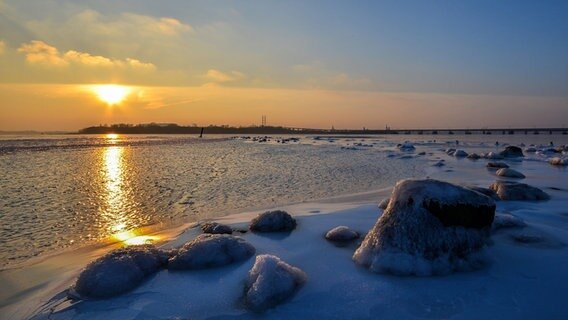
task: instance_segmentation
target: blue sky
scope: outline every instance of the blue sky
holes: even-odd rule
[[[153,1],[149,0],[109,1],[32,0],[28,1],[0,0],[0,66],[6,70],[0,77],[0,82],[6,84],[20,83],[69,84],[118,82],[122,84],[155,87],[197,87],[213,82],[225,88],[341,91],[355,92],[464,95],[473,96],[520,97],[542,98],[537,103],[549,107],[559,116],[566,116],[568,88],[568,1],[180,1]],[[70,51],[107,58],[121,66],[132,59],[151,67],[144,73],[134,70],[85,67],[87,61],[62,57]],[[32,55],[55,50],[59,56],[41,57]],[[520,107],[501,103],[497,104],[509,111]],[[60,68],[47,68],[46,64],[58,61]],[[549,122],[554,118],[544,118],[536,122]],[[534,115],[534,110],[527,110],[527,117]]]

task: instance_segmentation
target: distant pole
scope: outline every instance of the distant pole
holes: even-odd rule
[[[199,138],[203,138],[204,129],[202,126],[201,131]]]

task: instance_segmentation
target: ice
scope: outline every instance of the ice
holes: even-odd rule
[[[245,305],[250,309],[256,312],[262,312],[279,304],[290,298],[307,280],[307,275],[301,270],[288,264],[277,257],[272,255],[260,255],[256,257],[256,261],[249,273],[245,288]]]
[[[503,229],[518,228],[522,228],[526,226],[526,225],[525,221],[520,218],[508,213],[502,213],[500,214],[496,214],[495,217],[494,221],[492,225],[493,230],[495,231]]]
[[[169,259],[168,264],[169,269],[185,270],[186,269],[202,269],[218,267],[245,260],[251,257],[255,252],[255,248],[249,243],[241,238],[229,235],[222,235],[202,234],[183,246],[174,256]]]
[[[274,211],[268,211],[261,214],[254,218],[251,222],[249,227],[251,231],[260,232],[288,232],[294,230],[296,226],[296,221],[291,215],[284,211],[278,210]]]
[[[455,157],[462,158],[464,157],[467,157],[468,155],[468,153],[463,150],[459,149],[457,150],[453,153],[454,158]]]
[[[484,262],[479,252],[485,245],[487,241],[489,227],[494,220],[495,204],[492,199],[477,192],[441,181],[431,180],[404,180],[396,184],[389,205],[353,256],[354,261],[377,273],[391,273],[397,275],[413,275],[426,276],[438,274],[445,274],[458,270],[469,270],[479,268]]]
[[[549,163],[553,165],[560,166],[568,166],[568,158],[560,157],[554,157],[550,159],[549,158]]]
[[[129,291],[141,284],[146,277],[156,272],[166,264],[168,258],[167,253],[149,245],[142,246],[134,246],[118,249],[109,253],[90,263],[80,274],[74,286],[71,290],[71,294],[83,298],[106,298],[118,295]]]

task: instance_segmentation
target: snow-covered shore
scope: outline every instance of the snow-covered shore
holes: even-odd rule
[[[340,247],[324,239],[326,232],[342,224],[364,235],[371,229],[382,213],[377,205],[381,199],[389,196],[388,190],[325,202],[293,205],[281,208],[295,216],[299,226],[289,234],[263,234],[247,232],[239,235],[256,248],[256,255],[272,254],[304,271],[309,280],[290,300],[264,313],[261,318],[279,319],[296,318],[367,319],[371,318],[392,319],[485,319],[564,319],[568,313],[568,307],[564,302],[568,296],[568,274],[564,270],[568,262],[568,186],[568,172],[565,167],[553,167],[545,161],[532,161],[528,158],[524,161],[504,160],[509,166],[527,175],[523,182],[543,189],[551,196],[551,200],[535,202],[517,201],[497,201],[497,221],[501,223],[512,216],[524,221],[525,226],[518,225],[508,228],[494,228],[491,234],[492,244],[484,249],[489,264],[480,270],[431,277],[399,276],[372,273],[354,263],[352,257],[360,241]],[[41,268],[52,268],[54,278],[44,281],[34,294],[2,309],[6,318],[25,318],[34,313],[36,319],[247,319],[260,317],[246,310],[241,303],[247,275],[254,263],[254,258],[220,268],[195,271],[160,271],[131,292],[111,299],[73,302],[67,299],[65,291],[74,281],[80,268],[95,257],[101,255],[101,251],[92,250],[65,256],[53,265],[45,264]],[[429,177],[460,184],[487,187],[498,178],[491,169],[486,168],[486,160],[473,160],[447,156],[441,152],[432,155],[432,161],[444,160],[444,166],[430,168],[427,173]],[[246,230],[249,222],[259,212],[250,212],[216,219],[236,229]],[[202,233],[198,226],[187,229],[161,246],[165,249],[179,247]],[[34,270],[29,268],[22,276],[34,276]]]

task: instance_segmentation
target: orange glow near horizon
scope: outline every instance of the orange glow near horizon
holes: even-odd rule
[[[119,104],[125,100],[128,96],[131,93],[132,89],[126,86],[111,84],[104,85],[97,85],[91,86],[91,89],[101,101],[105,103],[110,106]]]

